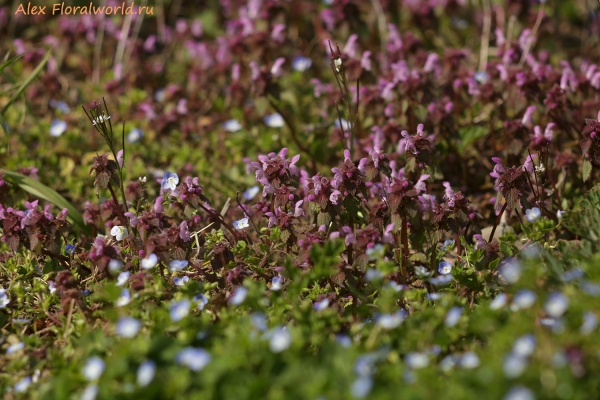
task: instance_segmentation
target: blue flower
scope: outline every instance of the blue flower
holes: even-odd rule
[[[450,273],[452,269],[452,265],[450,262],[446,261],[443,261],[439,263],[438,268],[438,272],[443,275],[445,275],[450,274]]]
[[[140,141],[143,136],[143,132],[140,129],[136,128],[134,129],[128,133],[127,138],[128,142],[131,143],[135,143],[139,141]]]
[[[445,240],[442,246],[442,250],[444,251],[451,247],[453,247],[455,245],[455,241],[453,240]]]
[[[58,100],[52,99],[51,99],[49,103],[50,107],[60,110],[61,112],[65,114],[69,114],[71,111],[69,107],[66,102]]]
[[[328,307],[330,302],[328,298],[325,298],[319,302],[315,302],[313,307],[316,311],[320,311],[324,310]]]
[[[185,276],[181,278],[176,277],[175,279],[174,277],[174,284],[177,286],[183,286],[189,281],[189,277],[187,276]]]
[[[158,256],[157,258],[156,254],[152,253],[147,258],[143,258],[140,263],[140,267],[147,270],[153,268],[157,265],[158,261]]]
[[[65,247],[65,252],[68,254],[73,254],[75,250],[75,246],[72,244],[67,244]]]
[[[144,387],[151,383],[155,375],[156,369],[156,364],[151,360],[145,360],[139,367],[137,371],[137,383],[140,387]]]
[[[462,307],[454,307],[449,310],[449,311],[446,316],[444,323],[446,327],[451,328],[449,327],[454,327],[459,321],[463,311]]]
[[[442,297],[443,296],[439,293],[428,293],[426,297],[429,300],[435,301],[441,299]]]
[[[196,303],[199,309],[202,310],[203,310],[206,305],[208,304],[209,300],[204,294],[197,294],[193,299]]]
[[[175,301],[171,303],[170,308],[170,317],[173,322],[177,322],[181,320],[189,315],[190,303],[189,299],[185,299],[181,301]]]
[[[309,58],[301,56],[297,56],[293,59],[292,64],[292,68],[297,71],[302,72],[306,71],[307,69],[311,67],[313,61]]]
[[[391,314],[383,314],[379,316],[376,320],[377,325],[384,329],[393,329],[399,326],[403,321],[405,317],[403,313],[401,311]]]
[[[21,380],[16,384],[14,388],[15,392],[20,393],[22,393],[26,391],[32,382],[32,381],[31,377],[27,376]]]
[[[598,319],[594,312],[588,311],[583,316],[583,323],[580,328],[579,331],[582,335],[587,335],[594,331],[597,328],[598,324]]]
[[[342,347],[347,348],[351,346],[352,344],[352,340],[349,336],[341,334],[337,334],[335,339],[337,343],[341,345]]]
[[[563,294],[559,292],[551,293],[544,306],[544,309],[549,316],[554,318],[558,318],[562,316],[566,312],[568,308],[569,302],[568,298]]]
[[[117,278],[117,282],[116,285],[119,286],[123,286],[128,280],[130,276],[130,272],[126,271],[120,273]]]
[[[270,290],[273,291],[279,291],[282,287],[282,281],[280,277],[276,276],[272,278]]]
[[[354,382],[351,387],[351,392],[353,397],[358,398],[365,398],[370,392],[372,388],[373,384],[373,379],[369,376],[362,376],[357,378]]]
[[[128,289],[122,289],[121,293],[115,304],[116,307],[121,307],[126,305],[130,303],[131,302],[131,298],[130,293]]]
[[[441,275],[430,279],[429,282],[435,286],[442,286],[447,284],[451,282],[453,278],[452,274],[449,274],[445,275]]]
[[[512,303],[510,307],[512,311],[517,311],[521,309],[526,309],[531,307],[535,302],[537,297],[535,293],[526,289],[524,289],[517,292],[514,297]]]
[[[105,364],[103,360],[96,356],[92,356],[87,360],[86,364],[83,368],[82,372],[85,378],[89,381],[95,381],[100,378],[105,368]]]
[[[6,351],[6,354],[12,354],[17,352],[25,347],[25,345],[23,342],[19,342],[8,347]]]
[[[561,210],[557,210],[557,211],[556,215],[559,220],[563,218],[563,217],[566,212],[567,211]]]
[[[246,217],[247,218],[243,218],[237,221],[234,221],[233,224],[236,229],[241,230],[246,228],[249,227],[248,218]]]
[[[507,301],[507,297],[506,293],[501,293],[495,298],[490,303],[489,307],[493,310],[497,310],[504,307],[506,305]]]
[[[532,334],[527,334],[522,336],[515,340],[513,347],[512,353],[517,356],[522,357],[528,357],[532,355],[535,349],[536,345],[536,337]]]
[[[273,113],[275,114],[268,115],[264,117],[264,123],[268,126],[272,128],[280,128],[284,126],[285,122],[282,116],[278,113]]]
[[[260,191],[260,187],[257,185],[255,185],[246,190],[243,194],[243,197],[247,200],[252,200]]]
[[[141,328],[142,324],[138,319],[131,317],[121,317],[118,321],[116,327],[116,332],[118,336],[126,338],[131,338],[135,337]]]
[[[365,276],[365,281],[370,282],[384,278],[383,277],[383,273],[378,270],[373,268],[370,268],[366,271]]]
[[[179,182],[179,178],[177,174],[169,171],[165,171],[164,174],[161,184],[162,189],[165,190],[170,189],[171,191],[175,191],[176,187]]]
[[[534,207],[531,209],[527,209],[526,212],[526,218],[529,222],[533,222],[538,219],[541,215],[541,212],[539,208],[538,207]]]
[[[202,370],[205,366],[209,364],[211,360],[210,354],[205,350],[201,348],[186,347],[178,354],[176,358],[177,362],[181,365],[187,366],[191,370],[196,372]]]
[[[405,362],[407,366],[413,369],[421,369],[427,367],[429,364],[429,358],[426,353],[412,352],[405,355]]]
[[[502,400],[535,400],[535,396],[532,391],[525,387],[521,386],[513,386],[509,391],[503,398]]]
[[[58,137],[62,135],[66,130],[67,128],[67,124],[65,121],[56,119],[52,121],[49,132],[52,137]]]
[[[291,345],[292,337],[289,331],[285,328],[279,327],[281,328],[276,328],[270,332],[269,349],[274,353],[279,353],[287,349]]]
[[[235,291],[233,295],[229,300],[229,303],[233,305],[239,305],[243,303],[247,295],[248,291],[245,287],[238,287]]]
[[[267,330],[267,319],[265,315],[263,313],[259,312],[254,312],[250,317],[253,328],[259,331],[263,331],[263,332]]]
[[[520,279],[521,275],[522,268],[520,262],[513,258],[512,258],[500,266],[499,271],[500,275],[507,283],[512,284],[516,283]]]
[[[480,71],[476,73],[475,73],[473,77],[475,81],[479,83],[479,84],[483,84],[488,81],[489,78],[487,73],[484,71]]]
[[[233,133],[238,131],[244,127],[237,121],[238,120],[232,119],[227,121],[222,125],[224,129],[228,131]]]
[[[474,352],[470,351],[465,353],[464,353],[460,359],[460,365],[464,368],[468,369],[472,369],[477,367],[480,365],[480,361],[478,356]]]
[[[189,263],[187,260],[172,260],[170,263],[170,270],[171,272],[180,271],[184,269]]]
[[[379,243],[374,246],[370,248],[367,248],[366,253],[370,261],[376,260],[378,256],[383,256],[385,251],[384,246],[380,243]]]

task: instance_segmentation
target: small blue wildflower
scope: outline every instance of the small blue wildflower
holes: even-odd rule
[[[267,330],[267,319],[265,315],[260,312],[256,312],[251,315],[251,323],[254,329],[263,332]]]
[[[87,289],[85,289],[81,291],[81,295],[83,296],[87,296],[91,294],[92,293],[91,290]]]
[[[130,293],[128,289],[122,289],[121,293],[119,297],[116,301],[115,304],[116,307],[121,307],[126,305],[130,303],[131,302],[131,298]]]
[[[523,357],[511,352],[505,358],[502,366],[504,374],[507,378],[516,378],[520,376],[524,371],[527,366],[528,361],[526,357]]]
[[[452,269],[452,265],[450,262],[446,261],[443,261],[439,263],[438,268],[438,272],[443,275],[445,275],[450,274],[450,273]]]
[[[396,292],[398,292],[402,291],[405,287],[402,285],[394,281],[390,281],[383,287],[388,288],[389,288]]]
[[[374,260],[378,257],[380,257],[384,255],[384,246],[380,243],[379,243],[374,246],[370,248],[367,248],[366,253],[370,261]]]
[[[403,321],[405,317],[402,312],[398,312],[391,314],[382,314],[376,318],[376,324],[384,329],[393,329],[399,326]]]
[[[457,306],[450,309],[446,316],[444,323],[446,327],[451,328],[449,327],[454,327],[459,321],[461,316],[462,316],[463,311],[462,307]]]
[[[368,282],[373,282],[371,281],[379,280],[383,278],[383,273],[373,268],[370,268],[366,271],[365,276],[365,280]]]
[[[535,396],[531,390],[525,387],[521,386],[513,386],[509,391],[503,398],[502,400],[535,400]]]
[[[244,287],[238,287],[235,291],[232,297],[229,299],[229,303],[233,305],[239,305],[243,303],[247,295],[248,291],[249,290]]]
[[[445,251],[449,248],[453,247],[455,245],[455,241],[453,240],[445,240],[443,244],[441,249],[443,250],[441,251]]]
[[[52,137],[58,137],[62,135],[66,130],[67,128],[67,124],[65,121],[56,119],[52,121],[49,132]]]
[[[582,335],[588,335],[596,329],[598,325],[598,319],[595,313],[594,312],[588,311],[583,316],[583,323],[580,328],[579,331]]]
[[[512,284],[516,283],[520,279],[521,275],[522,268],[520,262],[513,258],[512,258],[500,266],[499,271],[501,276],[507,283]]]
[[[31,319],[23,318],[13,318],[12,321],[13,324],[20,325],[26,324],[31,322]]]
[[[17,352],[25,347],[25,345],[23,342],[19,342],[8,347],[6,351],[6,354],[12,354]]]
[[[276,276],[272,278],[270,289],[272,291],[279,291],[282,287],[282,281],[280,277]]]
[[[184,269],[189,263],[187,260],[172,260],[170,263],[170,271],[173,272],[180,271]]]
[[[345,348],[349,348],[352,344],[352,340],[349,336],[341,334],[337,334],[335,339],[338,344]]]
[[[557,210],[556,215],[559,220],[563,218],[563,217],[566,212],[567,211],[561,210]]]
[[[179,182],[179,178],[177,174],[169,171],[165,171],[163,177],[161,184],[161,189],[166,190],[170,189],[171,191],[175,191],[176,187]]]
[[[273,113],[275,114],[268,115],[264,117],[264,123],[268,126],[272,128],[280,128],[284,126],[285,122],[282,116],[278,113]]]
[[[531,209],[527,209],[526,212],[526,218],[529,222],[533,222],[538,219],[541,215],[541,212],[539,208],[538,207],[534,207]]]
[[[158,261],[158,256],[157,258],[156,254],[152,253],[147,258],[143,258],[140,263],[140,267],[147,270],[153,268],[157,265]]]
[[[426,297],[429,300],[435,301],[441,299],[442,297],[443,296],[439,293],[428,293]]]
[[[21,380],[16,384],[14,388],[15,392],[20,393],[22,393],[26,391],[32,382],[32,381],[31,377],[27,376]]]
[[[490,303],[489,307],[493,310],[497,310],[502,308],[506,305],[507,301],[507,297],[506,293],[501,293],[495,298]]]
[[[347,131],[351,129],[352,127],[352,123],[342,118],[340,124],[340,120],[338,119],[335,120],[335,125],[337,128],[341,128],[340,127],[345,131]]]
[[[480,360],[476,353],[470,351],[465,353],[464,353],[460,359],[460,364],[463,368],[468,369],[473,369],[479,366],[480,364]]]
[[[174,278],[174,282],[175,286],[184,286],[188,281],[189,283],[189,278],[188,276],[184,276],[181,278],[177,278],[179,277]]]
[[[246,217],[234,222],[233,223],[233,224],[236,229],[241,230],[246,228],[249,227],[248,218]]]
[[[245,191],[244,190],[243,197],[247,200],[252,200],[260,191],[260,187],[257,185],[256,185],[249,188]]]
[[[600,295],[600,284],[587,281],[585,281],[581,283],[581,288],[583,292],[594,297],[599,297]],[[0,308],[2,308],[1,300],[1,293],[0,296]]]
[[[330,302],[328,298],[324,298],[324,299],[318,302],[315,302],[313,306],[316,311],[320,311],[324,310],[328,307]]]
[[[197,294],[193,299],[196,303],[199,309],[202,310],[203,310],[206,305],[208,304],[209,300],[204,294]]]
[[[68,254],[73,254],[75,250],[75,246],[72,244],[67,244],[65,247],[65,252]]]
[[[429,358],[427,354],[418,352],[410,352],[405,357],[405,362],[407,366],[413,369],[421,369],[427,367],[429,364]]]
[[[187,366],[191,370],[196,372],[202,370],[205,366],[209,364],[211,360],[210,354],[205,350],[201,348],[186,347],[178,354],[176,358],[177,362],[181,365]]]
[[[104,361],[100,358],[96,356],[91,356],[87,361],[83,368],[82,372],[85,378],[89,381],[95,381],[100,378],[105,369],[105,365]]]
[[[140,387],[144,387],[151,383],[155,375],[156,369],[156,364],[151,360],[146,360],[138,367],[137,374],[137,383]]]
[[[510,307],[512,311],[516,311],[529,308],[535,303],[537,295],[533,292],[526,289],[524,289],[517,292],[514,297]]]
[[[128,280],[130,276],[130,272],[126,271],[120,273],[117,278],[117,282],[116,285],[119,286],[123,286]]]
[[[279,327],[271,331],[270,335],[269,346],[270,350],[274,353],[279,353],[285,350],[290,346],[292,341],[292,337],[289,331],[284,327]]]
[[[136,128],[134,129],[128,133],[127,138],[128,142],[131,143],[135,143],[139,141],[140,141],[143,136],[143,132],[140,129]]]
[[[297,71],[302,72],[306,71],[307,69],[311,67],[313,61],[309,58],[301,56],[297,56],[293,59],[292,64],[292,68]]]
[[[563,294],[559,292],[551,293],[544,306],[544,309],[549,316],[554,318],[558,318],[562,316],[566,312],[568,308],[569,302],[568,298]]]
[[[528,357],[532,355],[535,349],[536,345],[536,337],[532,334],[526,334],[516,339],[514,343],[512,352],[517,356],[522,357]]]
[[[161,102],[166,98],[166,93],[164,88],[163,88],[156,90],[154,97],[155,101],[160,103]]]
[[[429,282],[435,286],[442,286],[447,284],[451,282],[453,278],[452,274],[449,274],[445,275],[441,275],[430,279]]]
[[[109,272],[110,270],[111,274],[115,274],[118,272],[120,272],[123,266],[122,262],[116,259],[111,259],[108,264]]]
[[[238,131],[244,127],[236,120],[235,119],[231,119],[222,124],[223,128],[229,132],[233,133]]]
[[[450,354],[440,361],[439,366],[440,369],[444,372],[449,372],[456,364],[456,357]]]
[[[124,316],[126,317],[121,317],[118,321],[116,325],[116,332],[118,336],[125,338],[131,338],[135,337],[141,328],[142,324],[138,319],[131,317]]]
[[[361,376],[356,379],[353,383],[351,387],[351,393],[354,398],[365,398],[370,392],[372,388],[373,384],[373,379],[369,376]]]
[[[51,107],[60,111],[64,114],[69,114],[71,111],[69,107],[66,102],[58,100],[52,99],[49,102],[50,107]]]
[[[170,306],[170,317],[173,322],[177,322],[181,320],[189,315],[190,303],[189,299],[185,299],[181,301],[173,301]]]
[[[563,273],[561,279],[562,277],[563,282],[569,282],[583,278],[584,274],[584,271],[580,268],[575,268],[570,270]]]
[[[372,375],[375,371],[375,367],[376,357],[373,353],[368,353],[357,358],[354,365],[354,373],[360,376],[368,376]]]
[[[475,73],[473,77],[475,81],[479,83],[479,84],[483,84],[489,80],[489,78],[488,74],[484,71],[480,71],[476,73]]]
[[[93,383],[92,383],[87,386],[86,387],[81,396],[79,400],[95,400],[98,394],[99,389],[97,385]]]

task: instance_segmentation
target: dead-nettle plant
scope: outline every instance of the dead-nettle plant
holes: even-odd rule
[[[100,189],[108,189],[117,207],[119,220],[122,227],[125,227],[127,221],[124,214],[128,209],[124,185],[124,170],[123,168],[125,156],[125,131],[124,120],[121,138],[121,150],[117,150],[117,144],[110,114],[104,97],[101,105],[94,100],[93,107],[86,109],[84,105],[82,107],[93,126],[106,142],[115,160],[109,160],[107,153],[94,157],[93,164],[90,170],[90,174],[93,172],[95,176],[94,184],[97,189],[97,197]],[[117,186],[121,193],[122,208],[119,204],[113,185]]]

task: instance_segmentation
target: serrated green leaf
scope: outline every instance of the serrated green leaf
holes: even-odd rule
[[[583,161],[583,168],[582,166],[583,172],[582,170],[583,180],[584,182],[588,180],[591,174],[592,170],[592,165],[590,161],[586,159],[586,160]]]

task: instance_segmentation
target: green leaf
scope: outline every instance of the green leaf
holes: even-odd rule
[[[20,85],[16,92],[12,95],[9,101],[0,112],[0,115],[4,115],[8,109],[12,104],[23,92],[42,70],[46,64],[51,54],[51,50],[48,50],[44,58],[40,63],[24,82]]]
[[[584,182],[588,180],[591,174],[592,170],[592,165],[590,161],[586,159],[586,160],[583,161],[583,173],[582,171],[583,176],[583,180]]]
[[[469,126],[467,127],[463,127],[459,129],[459,134],[461,139],[457,146],[458,149],[461,153],[465,151],[466,148],[470,146],[474,143],[479,139],[485,136],[488,132],[488,128],[480,126]]]
[[[9,66],[21,58],[24,54],[25,53],[18,55],[0,64],[0,72],[2,72],[5,68]]]
[[[76,208],[57,192],[43,184],[31,178],[15,172],[2,170],[5,178],[12,184],[39,198],[50,202],[61,208],[66,208],[68,211],[68,220],[72,223],[76,225],[85,232],[89,232],[89,227],[85,225],[81,214],[77,210]]]

